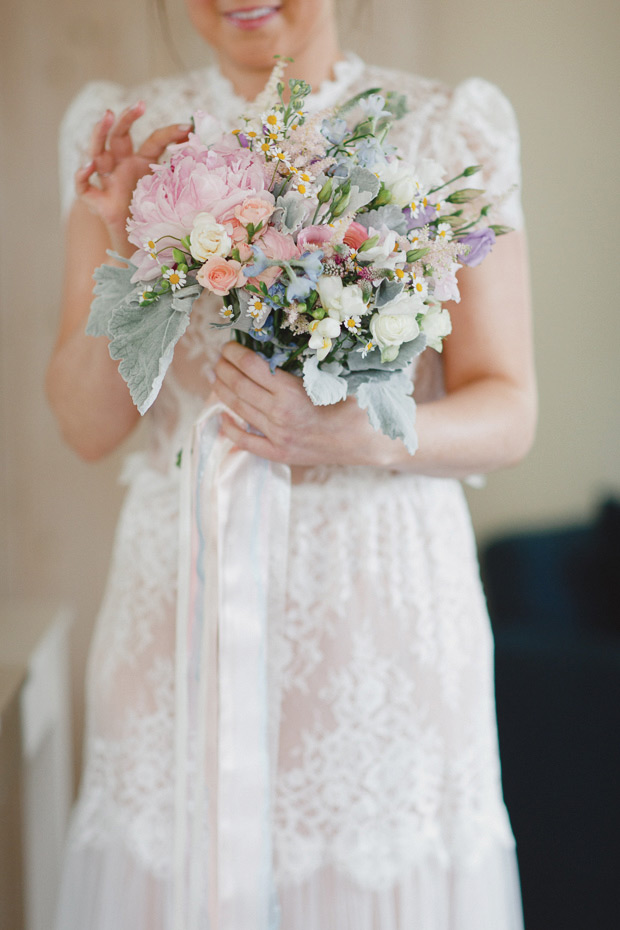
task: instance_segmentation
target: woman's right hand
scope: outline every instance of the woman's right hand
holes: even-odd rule
[[[107,110],[99,122],[95,125],[91,139],[89,163],[75,173],[75,185],[78,196],[88,207],[90,211],[100,217],[109,234],[112,248],[120,254],[129,257],[135,250],[127,240],[126,225],[132,195],[138,180],[149,172],[152,164],[158,161],[168,145],[185,141],[191,130],[191,124],[172,125],[156,130],[135,150],[130,133],[131,127],[145,112],[145,103],[141,101],[125,109],[117,118],[112,110]],[[99,179],[99,185],[92,183],[95,174]]]

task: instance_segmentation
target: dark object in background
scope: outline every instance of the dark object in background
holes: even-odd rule
[[[519,534],[494,541],[480,553],[481,570],[495,636],[497,710],[504,793],[516,839],[523,894],[526,930],[618,930],[620,926],[620,501],[606,500],[591,524]]]

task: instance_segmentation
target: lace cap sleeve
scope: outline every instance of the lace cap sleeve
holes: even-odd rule
[[[67,216],[75,198],[74,181],[75,172],[87,159],[90,139],[94,125],[101,117],[108,106],[116,112],[124,105],[124,90],[120,85],[105,81],[97,81],[86,84],[69,105],[60,124],[59,137],[59,175],[61,210],[63,218]]]
[[[520,194],[521,179],[519,130],[515,113],[508,99],[495,85],[481,78],[471,78],[457,85],[448,104],[444,129],[445,165],[456,166],[460,170],[470,164],[483,164],[482,184],[478,180],[480,175],[472,177],[471,185],[483,187],[496,202],[491,215],[492,221],[519,229],[524,225]]]

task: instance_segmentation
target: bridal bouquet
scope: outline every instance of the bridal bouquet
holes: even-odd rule
[[[332,110],[311,116],[304,107],[311,87],[300,79],[288,81],[288,103],[284,97],[283,62],[278,63],[265,90],[230,134],[206,113],[195,113],[189,141],[170,148],[170,159],[137,182],[127,232],[137,251],[121,268],[103,264],[95,273],[95,294],[87,329],[90,334],[109,336],[111,358],[122,360],[119,369],[141,414],[155,401],[176,345],[188,326],[193,302],[205,289],[223,299],[220,326],[229,326],[239,341],[259,352],[271,365],[302,376],[306,392],[315,404],[332,404],[354,394],[375,428],[403,441],[412,454],[417,446],[412,382],[407,370],[413,358],[428,345],[441,352],[442,340],[451,330],[450,316],[442,301],[459,299],[456,272],[462,264],[479,264],[506,228],[487,224],[490,204],[480,199],[484,192],[462,183],[481,169],[474,165],[447,181],[440,165],[427,159],[414,167],[404,162],[387,138],[392,122],[405,113],[404,97],[372,88]]]

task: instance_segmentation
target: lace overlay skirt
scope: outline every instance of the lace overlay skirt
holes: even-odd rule
[[[270,664],[282,692],[279,751],[273,831],[283,930],[523,930],[514,840],[502,797],[494,700],[492,636],[480,583],[469,514],[459,482],[358,468],[313,470],[292,489],[287,608],[279,627],[271,629]],[[56,930],[170,930],[172,881],[175,593],[178,478],[144,467],[133,477],[119,525],[109,583],[91,649],[87,674],[87,724],[84,774],[70,829]]]

